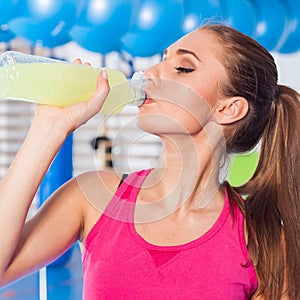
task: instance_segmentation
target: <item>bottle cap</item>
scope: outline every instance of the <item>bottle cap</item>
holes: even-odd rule
[[[129,83],[129,84],[131,88],[129,105],[135,106],[139,106],[143,104],[145,100],[146,96],[145,89],[147,85],[147,80],[145,75],[143,71],[139,71],[134,73]]]

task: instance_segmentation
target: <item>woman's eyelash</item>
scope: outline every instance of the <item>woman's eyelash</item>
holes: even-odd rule
[[[179,67],[175,67],[175,71],[176,69],[178,73],[189,73],[194,71],[194,69],[193,68]]]

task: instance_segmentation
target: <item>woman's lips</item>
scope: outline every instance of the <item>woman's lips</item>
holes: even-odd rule
[[[153,103],[153,100],[150,98],[146,98],[146,101],[145,99],[144,104],[148,104]]]
[[[150,95],[148,94],[150,93],[146,93],[146,98],[143,104],[149,104],[154,102]]]

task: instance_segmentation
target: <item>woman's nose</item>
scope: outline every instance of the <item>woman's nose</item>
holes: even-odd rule
[[[147,79],[147,83],[149,88],[154,87],[160,87],[162,82],[161,79],[159,70],[157,65],[154,66],[145,71],[145,75]]]

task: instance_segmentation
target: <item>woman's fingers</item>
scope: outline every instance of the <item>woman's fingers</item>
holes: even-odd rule
[[[74,60],[73,63],[78,64],[82,64],[82,60],[79,58],[78,58]]]
[[[78,64],[83,64],[89,66],[91,66],[91,63],[87,62],[83,63],[81,59],[80,58],[76,58],[78,59],[75,59],[73,63]]]
[[[108,75],[106,70],[104,69],[99,73],[97,81],[97,87],[91,98],[88,102],[87,104],[87,108],[88,116],[92,117],[94,115],[99,112],[110,90],[109,84],[108,81]]]
[[[102,70],[98,76],[97,83],[97,87],[92,96],[89,100],[72,105],[64,108],[65,112],[68,113],[69,122],[70,122],[72,130],[77,128],[85,123],[96,114],[99,112],[110,90],[106,70]]]

